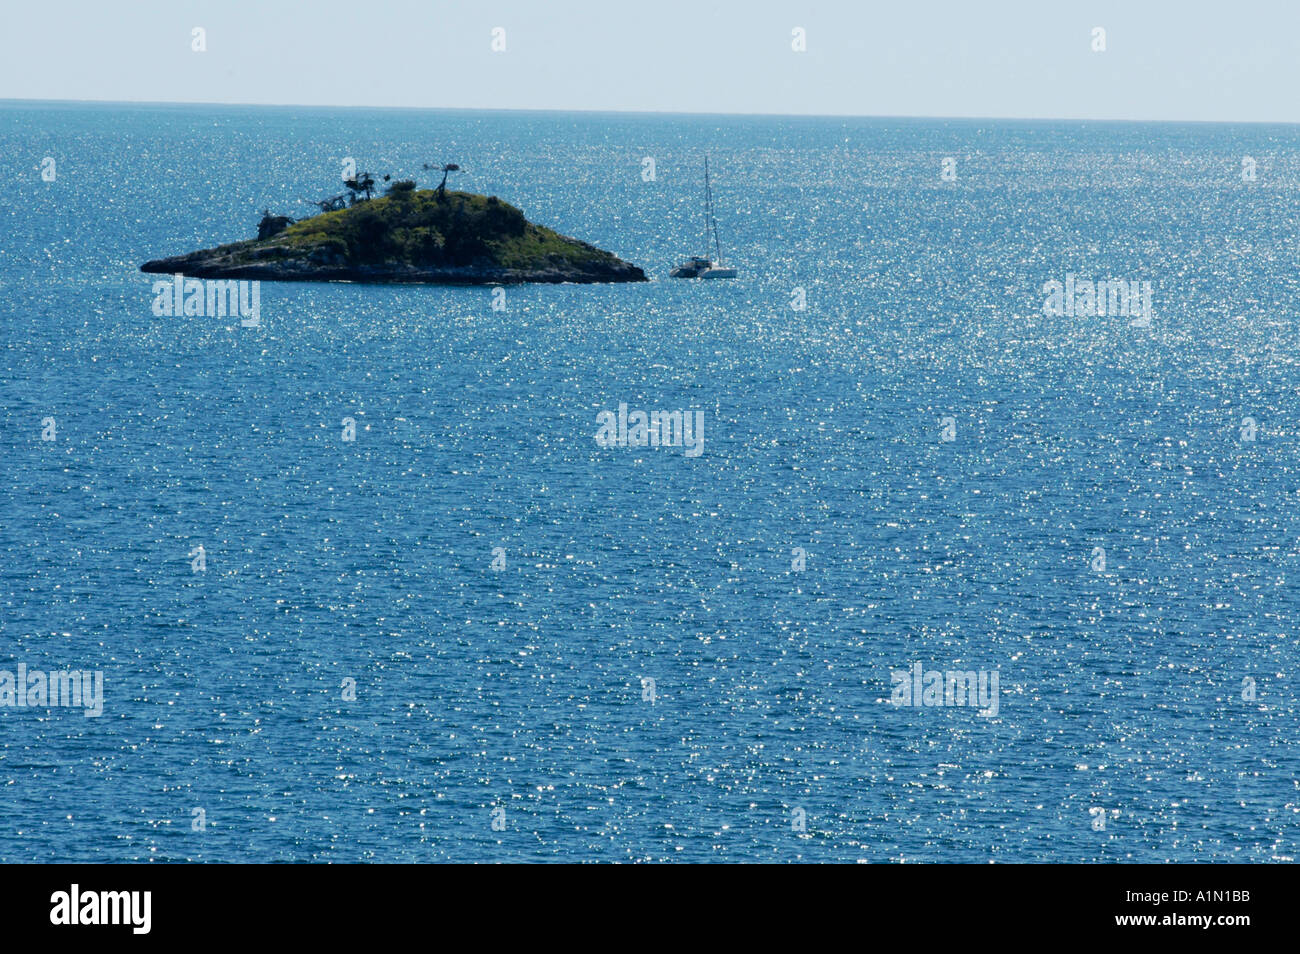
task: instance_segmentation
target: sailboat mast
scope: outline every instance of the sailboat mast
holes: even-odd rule
[[[706,207],[705,238],[704,248],[706,255],[712,226],[711,191],[709,173],[708,157],[706,153],[705,162]]]
[[[710,210],[710,218],[712,223],[717,265],[721,265],[721,258],[720,245],[716,222],[716,218]]]
[[[706,153],[705,162],[706,204],[706,230],[705,245],[706,251],[711,231],[715,248],[716,262],[721,264],[721,256],[715,217],[712,210],[711,186],[709,172],[708,157]]]

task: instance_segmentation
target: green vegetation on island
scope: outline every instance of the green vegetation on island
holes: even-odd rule
[[[412,180],[395,181],[379,198],[356,198],[356,192],[374,183],[360,182],[350,205],[343,206],[339,196],[314,204],[335,209],[299,221],[266,213],[259,228],[259,238],[145,263],[142,272],[178,273],[197,278],[494,284],[529,282],[621,282],[646,280],[642,270],[599,248],[529,222],[520,209],[495,197],[445,190],[445,183],[437,189],[419,191]]]

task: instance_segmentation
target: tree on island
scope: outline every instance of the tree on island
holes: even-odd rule
[[[352,178],[345,180],[344,184],[351,192],[352,205],[357,202],[359,194],[364,193],[365,200],[369,200],[372,196],[375,185],[375,178],[368,172],[362,172]]]
[[[262,218],[258,227],[258,236],[259,240],[275,236],[294,223],[294,219],[288,216],[278,215],[272,215],[268,209],[264,209]]]
[[[443,177],[436,191],[439,199],[441,200],[445,199],[446,190],[445,189],[448,173],[461,170],[458,164],[446,164],[439,166],[432,166],[426,163],[422,166],[426,170],[443,171]]]
[[[340,194],[338,195],[317,200],[304,200],[319,208],[320,212],[323,213],[344,209],[347,205],[347,194]]]

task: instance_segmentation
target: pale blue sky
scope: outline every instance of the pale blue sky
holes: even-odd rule
[[[358,0],[291,3],[284,0],[46,0],[6,4],[0,36],[0,98],[488,108],[1058,118],[1300,121],[1300,1],[1272,0],[1232,3],[1195,0],[987,0],[936,0],[775,2],[510,0],[471,2]],[[193,27],[206,29],[207,52],[191,51]],[[1106,28],[1107,51],[1092,52],[1092,29]],[[491,51],[492,28],[505,28],[506,52]],[[806,30],[807,52],[791,50],[791,30]]]

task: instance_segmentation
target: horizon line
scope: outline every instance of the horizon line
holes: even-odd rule
[[[1273,120],[1112,118],[1102,117],[1031,117],[1000,115],[959,115],[872,113],[767,113],[747,111],[725,112],[698,110],[614,109],[546,107],[387,106],[368,104],[255,103],[206,100],[135,100],[28,98],[0,97],[0,104],[55,105],[213,107],[235,107],[277,109],[377,110],[434,112],[491,113],[583,113],[596,115],[712,117],[723,118],[918,120],[981,122],[1116,123],[1148,124],[1300,126],[1300,121]]]

